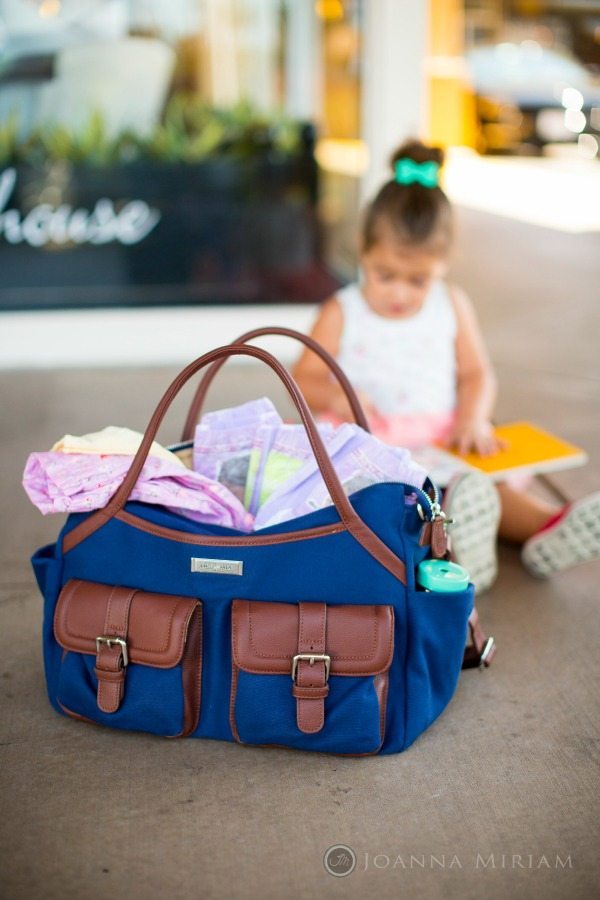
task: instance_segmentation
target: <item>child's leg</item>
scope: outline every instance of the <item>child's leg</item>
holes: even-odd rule
[[[501,502],[501,516],[499,526],[499,535],[506,540],[522,544],[544,527],[552,517],[560,513],[561,508],[536,497],[524,491],[519,491],[505,483],[497,484]]]

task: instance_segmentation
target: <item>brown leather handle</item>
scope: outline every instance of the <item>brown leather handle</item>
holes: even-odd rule
[[[67,553],[105,524],[123,508],[142,470],[151,446],[164,417],[174,398],[189,379],[204,367],[219,360],[238,355],[252,357],[265,363],[273,369],[287,389],[298,411],[305,428],[318,465],[332,500],[345,528],[370,555],[402,582],[406,584],[406,572],[404,564],[358,516],[346,495],[304,398],[298,386],[287,370],[268,352],[254,346],[230,344],[211,351],[198,358],[179,373],[163,395],[151,418],[142,441],[123,482],[105,507],[95,512],[64,536],[62,548]]]
[[[348,378],[333,356],[311,337],[295,330],[290,328],[274,326],[254,329],[243,334],[231,343],[236,345],[245,344],[259,336],[281,335],[296,339],[315,352],[325,363],[338,380],[349,402],[355,420],[365,431],[371,431],[368,422],[357,395]],[[199,419],[209,387],[220,369],[227,360],[223,359],[212,364],[204,374],[193,398],[183,430],[181,440],[188,441],[193,439],[195,427]]]

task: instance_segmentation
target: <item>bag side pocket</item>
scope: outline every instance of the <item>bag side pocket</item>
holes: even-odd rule
[[[411,591],[408,596],[408,652],[406,672],[407,705],[406,736],[405,746],[411,744],[440,714],[452,698],[460,675],[467,635],[467,622],[473,606],[474,588],[471,584],[462,592],[442,592],[421,590]]]
[[[49,699],[54,708],[58,709],[56,701],[56,688],[60,669],[61,651],[54,638],[53,623],[56,602],[62,586],[62,558],[57,553],[57,544],[50,544],[38,549],[31,559],[33,571],[44,602],[43,629],[42,627],[44,665],[47,690]]]
[[[156,593],[80,580],[70,580],[61,590],[54,617],[54,637],[64,651],[58,680],[57,703],[67,714],[112,727],[177,737],[189,735],[197,727],[200,711],[202,664],[202,603],[197,599]]]

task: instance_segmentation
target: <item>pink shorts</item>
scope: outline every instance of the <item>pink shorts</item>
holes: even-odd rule
[[[437,443],[442,443],[450,437],[455,421],[455,412],[445,414],[381,416],[377,415],[368,417],[370,427],[373,434],[385,443],[410,449],[427,446]],[[319,421],[328,422],[336,426],[344,421],[331,413],[323,413],[318,417]]]
[[[368,416],[371,432],[382,441],[393,446],[399,446],[412,450],[437,444],[443,444],[450,436],[456,420],[456,414],[453,412],[446,414],[403,416]],[[516,491],[523,492],[529,487],[533,479],[530,473],[510,475],[503,480]],[[323,413],[318,416],[318,421],[328,422],[336,426],[344,421],[331,413]]]

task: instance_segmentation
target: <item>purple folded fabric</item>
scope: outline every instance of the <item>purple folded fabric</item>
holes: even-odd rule
[[[31,453],[27,460],[23,478],[23,486],[30,499],[43,514],[68,512],[85,512],[104,507],[123,481],[132,461],[133,456],[113,455],[68,454],[49,451]],[[184,467],[178,462],[156,457],[148,457],[129,499],[160,505],[194,520],[250,532],[253,527],[253,518],[234,495],[220,483]]]

